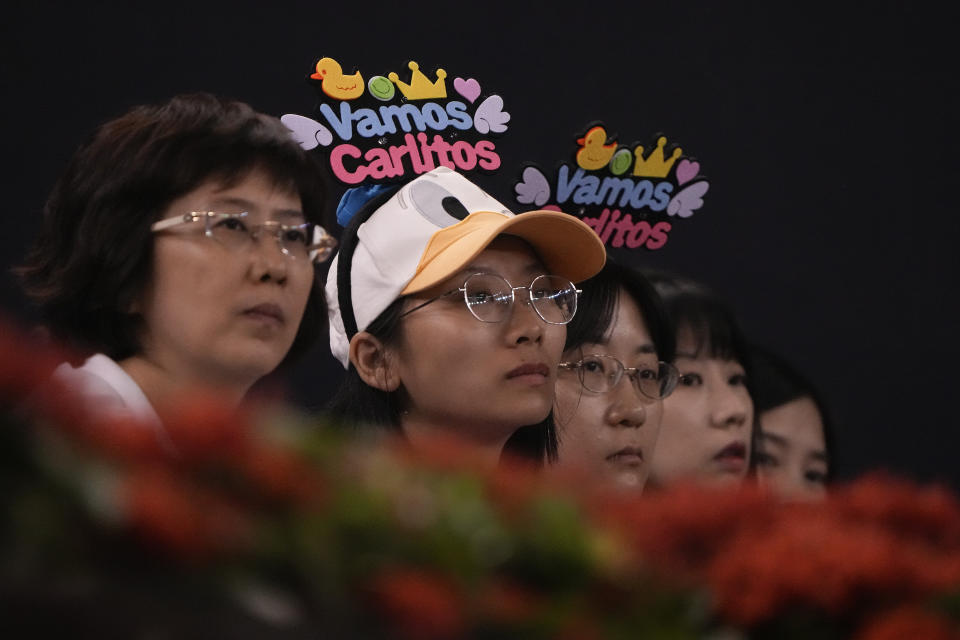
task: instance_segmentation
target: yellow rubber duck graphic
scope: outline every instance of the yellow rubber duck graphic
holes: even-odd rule
[[[332,58],[326,57],[319,60],[316,65],[316,72],[311,74],[310,78],[322,81],[321,88],[324,93],[332,98],[342,100],[352,100],[362,95],[365,89],[364,81],[360,72],[347,76],[343,74],[341,65]]]
[[[594,170],[601,169],[609,163],[617,148],[617,143],[606,144],[607,136],[605,129],[600,126],[595,126],[588,130],[584,137],[577,140],[581,147],[576,154],[576,161],[578,166],[586,170]]]

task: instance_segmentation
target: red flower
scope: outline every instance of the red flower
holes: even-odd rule
[[[477,611],[482,618],[499,623],[515,624],[530,620],[540,611],[544,603],[543,595],[508,579],[494,579],[481,588],[477,596]]]
[[[956,623],[925,609],[915,606],[903,606],[881,614],[864,625],[856,635],[854,640],[911,640],[915,639],[930,640],[957,640],[960,636],[960,628]]]
[[[127,514],[131,527],[147,540],[188,561],[203,561],[219,553],[234,551],[245,546],[251,539],[251,523],[241,511],[222,496],[196,486],[162,467],[147,466],[134,472],[127,478],[126,495]]]
[[[202,464],[235,456],[247,447],[251,427],[247,416],[231,407],[210,393],[197,392],[178,396],[176,403],[158,408],[165,428],[181,460],[189,464]]]
[[[374,607],[382,613],[391,629],[396,631],[400,637],[412,640],[437,640],[461,637],[466,631],[466,620],[462,595],[457,587],[443,576],[416,569],[395,569],[385,571],[374,578],[368,588]]]

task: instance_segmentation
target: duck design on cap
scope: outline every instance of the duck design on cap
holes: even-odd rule
[[[512,215],[510,211],[473,184],[465,183],[471,187],[469,194],[465,192],[459,195],[449,190],[438,181],[420,179],[411,183],[407,191],[411,205],[423,218],[440,228],[445,228],[458,223],[475,211],[492,211]],[[478,206],[476,200],[478,195],[485,196],[483,204],[488,206]],[[470,203],[465,205],[465,200]]]

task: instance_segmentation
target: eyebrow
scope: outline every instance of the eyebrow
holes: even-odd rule
[[[772,433],[763,431],[761,428],[760,436],[762,440],[769,440],[774,444],[783,447],[789,446],[786,438]],[[824,462],[826,464],[828,461],[828,457],[825,451],[821,450],[817,450],[807,455],[808,459],[816,460]]]
[[[769,432],[763,431],[761,428],[760,436],[762,440],[768,440],[777,445],[785,447],[788,443],[786,438]]]
[[[223,204],[234,205],[248,211],[258,209],[256,204],[243,198],[237,197],[231,197],[218,197],[213,200],[213,204]],[[291,219],[305,219],[303,212],[297,209],[275,209],[271,211],[274,216]]]

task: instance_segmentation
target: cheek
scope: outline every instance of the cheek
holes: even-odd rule
[[[554,368],[560,362],[566,338],[566,325],[545,325],[543,340],[544,353],[553,361],[549,364]]]
[[[557,422],[561,440],[562,456],[571,460],[592,460],[596,455],[596,451],[602,448],[604,437],[609,431],[605,426],[603,416],[606,406],[596,398],[586,395],[577,397],[572,393],[561,391],[561,385],[557,385]],[[565,401],[561,400],[561,395],[565,396]],[[566,405],[565,410],[561,404]]]
[[[697,421],[697,417],[702,411],[696,395],[689,393],[673,393],[661,403],[662,424],[664,429],[674,433],[683,433],[692,427]]]

